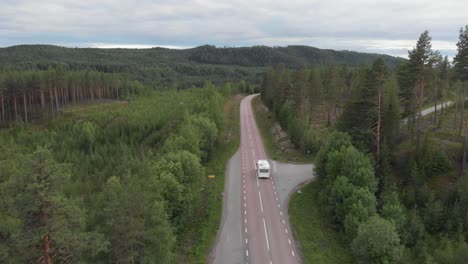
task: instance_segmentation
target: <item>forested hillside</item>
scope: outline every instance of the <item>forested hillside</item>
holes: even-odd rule
[[[468,77],[468,26],[460,30],[457,54],[452,64],[437,51],[432,50],[431,39],[428,30],[422,33],[415,46],[409,53],[409,60],[392,70],[381,57],[369,65],[357,68],[331,66],[294,69],[288,69],[281,65],[270,69],[264,74],[261,89],[263,102],[272,110],[284,129],[289,133],[292,141],[303,153],[318,152],[316,161],[319,189],[321,213],[342,236],[343,244],[349,248],[358,263],[464,263],[468,257],[468,181],[466,175],[466,131],[465,102]],[[433,105],[438,111],[425,117],[422,110]],[[438,104],[449,100],[454,102],[451,108],[437,108]]]
[[[90,108],[72,107],[59,117],[36,126],[20,126],[0,131],[0,262],[21,263],[176,263],[176,250],[182,243],[181,238],[194,221],[203,221],[215,209],[207,206],[199,207],[201,199],[210,197],[210,188],[204,188],[206,177],[205,164],[212,159],[212,153],[218,142],[218,138],[226,123],[223,106],[231,88],[226,86],[224,96],[210,83],[203,88],[175,91],[147,92],[143,95],[127,97],[128,101],[99,105]],[[199,226],[193,235],[201,237]]]
[[[106,72],[128,73],[130,79],[137,80],[145,84],[161,87],[168,86],[182,88],[188,88],[194,85],[202,85],[205,80],[209,80],[217,84],[223,84],[224,82],[245,80],[253,83],[257,82],[257,75],[264,71],[266,67],[281,63],[289,67],[297,67],[301,65],[307,65],[312,66],[330,64],[356,66],[369,63],[380,55],[343,51],[324,50],[303,46],[273,47],[260,46],[240,48],[218,48],[206,45],[190,49],[180,50],[162,48],[142,49],[105,49],[83,48],[68,48],[45,45],[23,45],[6,48],[0,48],[0,69],[23,70],[46,70],[51,66],[63,64],[65,69],[74,71],[91,70]],[[387,63],[392,67],[396,66],[402,59],[395,58],[390,56],[384,56]]]

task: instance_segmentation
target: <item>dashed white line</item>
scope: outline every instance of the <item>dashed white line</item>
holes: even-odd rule
[[[284,225],[285,223],[284,218],[282,221]]]
[[[245,227],[245,233],[247,233],[247,227]]]
[[[248,255],[248,248],[246,251],[246,255],[248,258],[249,253]]]
[[[245,238],[245,243],[248,244],[248,238]]]
[[[266,227],[265,218],[263,218],[264,231],[265,231],[266,242],[268,250],[270,250],[269,244],[268,235]]]
[[[291,245],[291,241],[292,240],[288,239],[289,244]]]
[[[288,231],[289,230],[285,229],[285,232],[288,233]]]
[[[293,258],[295,256],[294,251],[291,251]]]
[[[260,191],[257,193],[259,194],[259,198],[261,207],[261,211],[263,214],[263,205]]]

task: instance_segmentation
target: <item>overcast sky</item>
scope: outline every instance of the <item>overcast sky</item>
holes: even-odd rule
[[[220,46],[248,46],[257,45],[280,46],[299,44],[325,48],[381,53],[405,57],[423,31],[428,28],[433,39],[433,48],[439,50],[444,54],[451,56],[455,54],[459,28],[468,23],[468,0],[325,0],[321,1],[309,0],[291,0],[287,1],[265,0],[200,0],[196,1],[170,0],[163,1],[151,0],[0,0],[0,46],[4,47],[21,44],[52,44],[73,47],[134,47],[141,48],[159,46],[179,48],[192,47],[205,44]]]

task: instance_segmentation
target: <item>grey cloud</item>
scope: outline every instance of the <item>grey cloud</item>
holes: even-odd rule
[[[0,14],[0,45],[12,45],[26,39],[40,43],[49,43],[59,37],[63,38],[62,43],[80,45],[84,43],[158,44],[182,46],[198,45],[207,43],[233,46],[259,44],[277,45],[300,44],[342,49],[352,49],[362,51],[376,51],[394,55],[402,46],[391,46],[393,41],[414,43],[423,30],[429,29],[434,40],[445,42],[443,50],[454,51],[459,27],[467,23],[466,16],[468,1],[452,0],[415,0],[411,1],[397,0],[382,1],[368,0],[329,0],[325,1],[307,0],[290,1],[242,0],[221,1],[211,0],[173,0],[161,1],[141,0],[137,1],[127,0],[83,0],[79,1],[61,0],[20,0],[16,1],[0,0],[1,7]],[[398,55],[406,53],[398,51]]]

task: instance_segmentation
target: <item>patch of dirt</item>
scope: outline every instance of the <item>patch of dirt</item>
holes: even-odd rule
[[[295,150],[295,148],[289,137],[288,133],[284,131],[279,123],[280,122],[275,122],[270,130],[273,136],[275,143],[277,143],[281,148],[283,152],[290,152]]]

